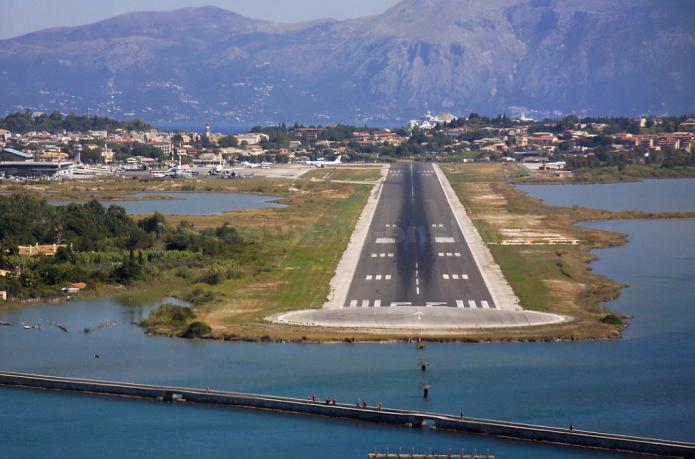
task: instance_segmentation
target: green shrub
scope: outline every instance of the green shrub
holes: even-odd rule
[[[601,322],[607,324],[620,326],[623,325],[623,320],[617,315],[613,313],[610,313],[606,315],[601,319]]]
[[[180,327],[185,325],[190,320],[194,319],[195,315],[191,309],[187,307],[168,303],[166,303],[161,305],[150,313],[148,317],[140,323],[143,327],[169,326]]]
[[[212,330],[210,326],[204,323],[199,321],[195,321],[190,324],[182,336],[186,338],[201,338],[209,336],[211,334]]]

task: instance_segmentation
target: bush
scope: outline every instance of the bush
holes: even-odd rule
[[[219,294],[199,287],[195,287],[185,298],[186,300],[195,305],[199,305],[213,302],[219,299]]]
[[[617,315],[613,313],[606,314],[601,320],[602,323],[613,325],[622,326],[623,324],[623,320]]]
[[[190,324],[187,329],[182,336],[186,338],[201,338],[206,337],[210,335],[212,331],[211,327],[203,322],[195,321]]]
[[[190,320],[194,319],[195,315],[190,308],[170,303],[166,303],[161,305],[150,313],[146,319],[142,321],[140,325],[145,327],[168,326],[180,327],[185,325]]]

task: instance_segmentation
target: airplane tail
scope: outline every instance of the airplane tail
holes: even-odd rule
[[[336,164],[340,164],[341,162],[342,155],[338,155],[334,162]]]

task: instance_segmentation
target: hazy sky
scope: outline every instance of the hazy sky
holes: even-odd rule
[[[0,22],[0,39],[7,38],[50,27],[79,25],[93,22],[126,12],[150,10],[168,10],[192,6],[215,5],[249,17],[286,22],[294,22],[327,17],[342,19],[377,14],[398,2],[398,0],[0,0],[0,10],[2,18]]]

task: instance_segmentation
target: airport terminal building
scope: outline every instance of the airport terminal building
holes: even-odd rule
[[[10,148],[5,148],[0,151],[0,176],[9,177],[51,177],[70,176],[73,168],[73,162],[69,161],[55,162],[44,162],[34,161],[33,154],[24,152]]]

